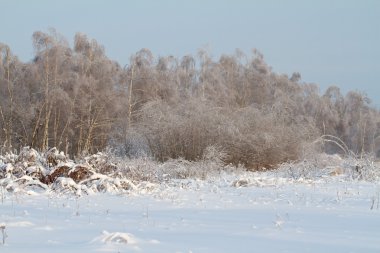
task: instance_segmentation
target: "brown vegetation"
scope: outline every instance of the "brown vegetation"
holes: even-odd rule
[[[0,138],[3,151],[18,150],[25,146],[44,151],[53,146],[72,156],[95,152],[110,147],[123,155],[134,156],[148,155],[162,161],[174,158],[183,158],[192,161],[202,159],[208,147],[216,147],[225,154],[223,163],[241,164],[252,169],[270,168],[282,162],[299,158],[303,145],[322,135],[338,136],[355,154],[377,153],[380,121],[379,112],[370,106],[370,102],[364,93],[350,92],[344,97],[337,87],[331,87],[321,96],[316,85],[301,82],[301,74],[295,73],[290,77],[272,72],[260,52],[254,51],[251,56],[246,56],[240,52],[214,60],[202,49],[197,57],[189,55],[182,58],[166,57],[155,58],[149,50],[143,49],[132,56],[129,64],[124,68],[107,57],[103,47],[83,34],[77,34],[74,39],[74,48],[61,36],[53,30],[47,33],[35,32],[32,37],[36,57],[29,63],[20,62],[7,45],[0,44]],[[340,152],[340,148],[328,143],[325,147],[327,152]],[[47,159],[49,166],[58,166],[59,160],[52,156]],[[83,178],[84,171],[78,170],[78,178]],[[26,161],[33,162],[32,156]],[[104,170],[112,172],[111,167]]]

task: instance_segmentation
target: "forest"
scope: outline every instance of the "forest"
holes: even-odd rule
[[[195,162],[217,151],[224,163],[244,166],[250,169],[272,168],[281,163],[301,159],[308,149],[330,153],[348,153],[360,156],[365,154],[378,155],[380,148],[380,114],[364,93],[355,90],[343,95],[337,86],[331,86],[321,94],[317,84],[303,82],[299,73],[290,75],[275,73],[256,49],[249,56],[238,50],[232,55],[222,55],[216,61],[206,50],[200,49],[196,55],[188,55],[178,58],[171,56],[155,57],[149,49],[142,49],[131,56],[128,64],[123,66],[107,57],[104,47],[96,41],[81,33],[75,35],[72,48],[66,38],[53,30],[46,32],[37,31],[32,36],[35,57],[28,62],[22,62],[12,52],[10,46],[0,43],[0,133],[1,153],[19,151],[25,145],[42,152],[54,147],[73,157],[108,149],[120,156],[135,157],[147,156],[161,162],[179,158]]]

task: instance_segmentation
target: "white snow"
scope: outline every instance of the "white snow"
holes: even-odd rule
[[[0,252],[16,253],[29,252],[175,252],[312,252],[380,252],[380,215],[379,204],[380,186],[378,181],[365,181],[356,179],[346,175],[330,176],[328,172],[318,177],[308,178],[292,172],[293,178],[280,171],[273,172],[252,173],[244,172],[228,173],[224,172],[204,180],[191,179],[173,180],[161,184],[141,183],[132,187],[129,192],[117,193],[97,193],[78,196],[73,193],[39,192],[29,195],[22,192],[6,192],[0,205],[0,224],[4,224],[6,234],[5,245],[0,245]],[[75,187],[75,183],[69,179],[59,179],[56,184]],[[116,181],[111,185],[119,185]]]

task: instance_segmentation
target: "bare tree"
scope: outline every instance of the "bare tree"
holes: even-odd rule
[[[8,150],[13,147],[13,140],[15,137],[14,126],[16,105],[15,102],[15,88],[19,72],[20,64],[15,56],[11,52],[10,48],[6,45],[0,43],[0,86],[2,97],[1,95],[0,110],[1,124],[4,135],[4,141],[3,146]]]
[[[367,97],[359,92],[350,92],[344,97],[337,87],[330,87],[321,97],[317,85],[302,82],[301,75],[297,72],[290,76],[273,72],[261,53],[254,49],[249,57],[238,51],[232,55],[223,55],[215,61],[205,49],[200,50],[197,58],[190,55],[179,58],[168,56],[155,57],[149,49],[142,49],[131,56],[130,61],[124,68],[108,58],[102,45],[80,33],[75,34],[73,49],[54,29],[46,33],[38,31],[33,34],[34,59],[26,63],[20,62],[6,45],[0,43],[0,137],[6,150],[27,145],[43,150],[54,146],[72,155],[95,152],[111,146],[116,149],[120,146],[125,147],[122,153],[130,155],[149,154],[162,161],[180,157],[190,160],[202,159],[211,145],[225,153],[224,162],[244,165],[252,169],[268,168],[285,161],[297,159],[300,155],[303,145],[324,134],[333,135],[343,140],[352,151],[360,155],[370,152],[378,154],[380,139],[380,115],[378,110],[372,107]],[[338,152],[331,147],[325,151]]]

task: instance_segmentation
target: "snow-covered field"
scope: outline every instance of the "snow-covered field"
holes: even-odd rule
[[[233,173],[221,172],[220,174],[203,180],[191,179],[173,180],[160,184],[146,183],[135,189],[119,194],[99,193],[79,196],[48,191],[10,192],[1,191],[0,214],[0,222],[7,236],[4,245],[0,245],[0,252],[39,252],[187,252],[335,252],[380,252],[380,211],[379,204],[380,184],[375,181],[370,182],[353,178],[344,174],[336,176],[326,175],[309,179],[301,176],[290,177],[278,172],[237,172]],[[3,236],[0,230],[0,244]]]
[[[42,154],[26,146],[18,155],[8,154],[0,157],[0,252],[50,252],[240,252],[380,252],[380,166],[370,159],[342,158],[335,156],[319,155],[297,163],[282,164],[277,170],[260,172],[248,172],[243,169],[225,166],[216,158],[194,162],[175,160],[162,164],[146,159],[117,159],[111,155],[99,153],[74,162],[54,148]]]

